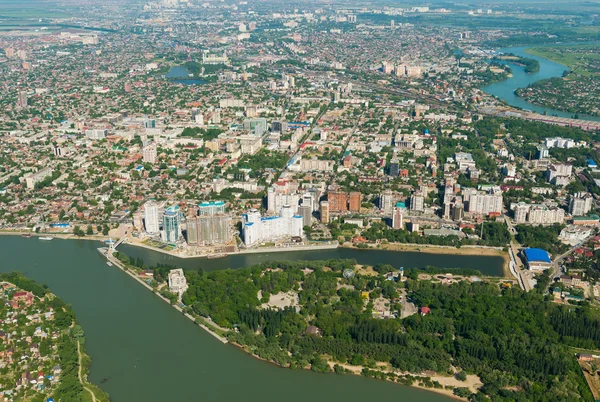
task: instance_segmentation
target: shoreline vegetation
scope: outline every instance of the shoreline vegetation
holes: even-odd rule
[[[507,53],[500,56],[496,56],[491,60],[508,62],[516,65],[524,67],[524,71],[529,74],[535,73],[540,70],[540,64],[538,60],[531,58],[523,57],[515,55],[511,53]]]
[[[52,323],[54,329],[59,335],[56,339],[56,345],[52,346],[56,350],[58,361],[60,365],[60,376],[58,381],[50,394],[44,393],[44,400],[51,395],[57,400],[63,400],[67,401],[76,400],[98,402],[110,402],[109,395],[97,385],[90,382],[88,376],[92,360],[85,350],[85,335],[84,331],[77,321],[75,314],[69,305],[49,290],[46,285],[41,285],[18,272],[0,273],[0,282],[12,284],[17,288],[30,293],[41,305],[52,309],[54,318],[47,323]],[[48,342],[40,338],[40,344]],[[24,400],[29,400],[26,395]],[[5,346],[11,343],[4,343]],[[40,354],[42,349],[40,345]]]
[[[279,247],[269,247],[243,250],[227,253],[227,255],[248,254],[282,252],[305,251],[322,250],[340,248],[349,248],[365,250],[379,250],[396,251],[419,252],[434,254],[496,256],[504,258],[504,264],[503,268],[505,277],[512,277],[508,268],[508,264],[510,259],[507,251],[500,247],[470,245],[466,245],[459,247],[438,245],[403,243],[391,243],[381,243],[367,247],[357,247],[350,243],[316,246],[292,247],[283,248]],[[170,256],[183,259],[205,259],[209,256],[204,255],[192,256],[176,253],[158,248],[139,242],[126,242],[127,245],[143,248]],[[110,238],[107,236],[99,236],[97,235],[80,237],[73,234],[65,234],[31,233],[32,237],[38,237],[50,235],[58,239],[69,240],[91,240],[104,242]],[[0,235],[15,236],[20,236],[25,232],[12,232],[0,231]]]
[[[180,299],[165,289],[165,280],[172,266],[160,265],[152,269],[152,279],[141,280],[143,262],[117,253],[108,259],[195,322],[222,341],[243,349],[252,356],[285,368],[304,369],[322,373],[355,374],[433,391],[462,400],[480,400],[495,396],[523,401],[537,393],[543,399],[552,395],[569,395],[581,400],[591,400],[589,390],[579,371],[570,346],[595,346],[600,339],[600,322],[593,321],[594,333],[564,333],[566,321],[579,319],[545,299],[543,289],[525,293],[519,289],[496,282],[472,281],[468,276],[476,272],[465,272],[463,277],[453,276],[453,282],[444,282],[445,276],[432,269],[408,269],[399,277],[397,268],[384,264],[371,267],[359,266],[355,260],[299,261],[271,261],[240,269],[209,272],[186,270],[185,274],[189,287]],[[483,305],[489,306],[490,316],[482,316],[478,308]],[[496,323],[493,331],[489,331],[489,321]],[[592,318],[588,311],[584,321]]]

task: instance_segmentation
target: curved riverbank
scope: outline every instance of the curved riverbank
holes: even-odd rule
[[[279,402],[282,398],[289,402],[303,402],[309,399],[361,402],[376,395],[381,401],[404,400],[415,402],[441,402],[450,400],[444,396],[414,388],[352,376],[323,375],[305,370],[283,370],[259,360],[219,342],[188,319],[182,319],[182,314],[144,288],[140,286],[121,270],[108,267],[105,259],[96,251],[100,244],[89,241],[43,241],[3,235],[0,239],[0,252],[4,256],[0,271],[19,270],[40,283],[45,283],[73,309],[86,334],[85,348],[93,359],[89,379],[106,390],[114,401],[140,402],[195,401],[201,388],[203,399],[213,402],[244,400],[248,402]],[[221,262],[225,259],[201,260],[206,263]],[[236,387],[231,386],[232,377],[236,379]]]
[[[573,113],[566,112],[533,104],[526,101],[515,94],[515,91],[520,88],[524,88],[538,81],[556,77],[561,77],[568,67],[559,63],[526,52],[526,50],[535,46],[534,44],[529,46],[522,46],[503,48],[496,50],[500,53],[510,53],[520,57],[534,59],[538,61],[540,65],[539,71],[532,73],[526,73],[524,67],[513,65],[512,71],[514,75],[508,79],[480,88],[486,93],[497,97],[505,101],[511,106],[525,110],[529,110],[544,115],[571,118]],[[579,119],[583,120],[600,121],[600,117],[580,114]]]

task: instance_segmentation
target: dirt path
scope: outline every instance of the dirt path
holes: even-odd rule
[[[79,363],[78,374],[79,380],[82,385],[86,391],[87,391],[91,394],[93,402],[97,402],[96,399],[94,392],[89,388],[85,386],[82,377],[82,356],[80,348],[80,342],[78,339],[77,343],[78,359]]]

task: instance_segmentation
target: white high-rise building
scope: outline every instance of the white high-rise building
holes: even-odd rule
[[[147,201],[144,206],[144,220],[146,232],[152,234],[156,234],[160,232],[160,208],[159,204],[153,201]]]
[[[587,214],[591,210],[593,202],[593,198],[590,193],[580,192],[572,195],[569,205],[569,213],[573,216],[583,216]]]
[[[267,208],[268,212],[273,213],[279,211],[284,205],[288,205],[292,207],[292,211],[295,213],[297,212],[301,196],[296,193],[281,193],[277,191],[274,187],[269,187],[267,197]]]
[[[492,192],[494,193],[484,194],[478,193],[470,195],[468,203],[468,212],[476,214],[488,215],[491,213],[502,213],[502,196],[501,192]]]
[[[393,199],[393,195],[391,191],[386,191],[380,195],[379,204],[379,208],[385,213],[383,214],[389,215],[393,212],[394,206]]]
[[[151,143],[149,144],[143,148],[143,162],[146,163],[150,163],[152,164],[156,163],[157,155],[157,147],[156,143]]]
[[[244,242],[248,247],[263,242],[269,242],[284,238],[297,236],[300,237],[303,235],[303,220],[302,216],[294,214],[292,207],[288,205],[285,205],[281,208],[279,216],[262,217],[259,211],[255,209],[250,209],[247,214],[242,215],[242,220]]]
[[[197,125],[203,126],[204,124],[204,117],[203,113],[197,113],[195,116],[195,121]]]
[[[404,225],[403,219],[404,215],[404,211],[401,207],[397,207],[393,209],[392,218],[392,228],[395,229],[403,229],[403,223]]]

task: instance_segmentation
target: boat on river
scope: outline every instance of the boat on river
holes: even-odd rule
[[[50,236],[40,236],[39,238],[40,240],[49,241],[53,240],[54,237]]]
[[[212,254],[207,256],[207,259],[214,259],[223,258],[227,256],[229,254],[225,253],[220,253],[218,254]]]

